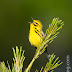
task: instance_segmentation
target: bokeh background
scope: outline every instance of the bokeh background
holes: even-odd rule
[[[32,17],[35,19],[37,19],[41,21],[43,25],[43,28],[44,34],[45,32],[48,27],[48,26],[51,22],[53,18],[58,17],[62,20],[64,21],[64,25],[62,29],[60,31],[60,33],[59,33],[57,38],[49,45],[48,49],[50,54],[55,53],[57,57],[61,57],[59,59],[64,62],[62,65],[57,68],[56,68],[54,72],[66,72],[66,66],[67,68],[66,60],[67,62],[66,57],[68,54],[70,57],[70,67],[72,67],[72,0],[34,0],[36,1],[32,0],[0,0],[0,61],[5,61],[6,63],[8,59],[9,62],[11,66],[13,61],[12,59],[13,57],[12,47],[18,46],[18,47],[22,46],[25,51],[25,56],[26,58],[24,64],[24,68],[22,69],[25,69],[33,57],[34,56],[35,48],[32,46],[30,44],[28,40],[29,25],[28,22],[32,22],[31,16]],[[44,67],[47,61],[45,54],[45,53],[39,57],[34,64],[32,68],[31,72],[34,72],[36,68],[37,69],[39,70],[43,65]],[[72,70],[69,71],[72,72]]]

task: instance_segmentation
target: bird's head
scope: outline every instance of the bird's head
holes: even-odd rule
[[[33,23],[29,22],[30,24],[33,28],[42,29],[42,23],[38,20],[34,20],[32,17],[33,22],[31,22]]]

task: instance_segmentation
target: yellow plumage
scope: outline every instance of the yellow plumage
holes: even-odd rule
[[[44,35],[43,31],[42,30],[42,23],[38,20],[33,20],[32,24],[31,21],[30,23],[29,21],[30,25],[29,37],[29,41],[31,44],[32,45],[36,47],[38,47],[38,45],[43,41],[41,41]],[[49,55],[48,51],[47,47],[45,52],[47,52],[47,54],[46,54],[48,61],[50,58],[50,53]],[[32,19],[33,19],[33,18],[32,17]]]
[[[44,34],[42,30],[42,23],[38,20],[33,20],[32,24],[31,21],[30,23],[29,21],[30,25],[29,38],[29,40],[31,44],[32,45],[36,47],[41,43],[42,38]]]

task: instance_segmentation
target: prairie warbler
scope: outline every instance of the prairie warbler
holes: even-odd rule
[[[43,30],[42,32],[42,27],[43,27],[41,22],[38,20],[34,20],[32,17],[33,22],[27,22],[30,23],[30,27],[29,36],[29,41],[31,44],[32,45],[36,47],[40,44],[42,39],[44,35]],[[49,56],[48,51],[46,48],[47,55],[46,53],[47,59],[51,58],[50,57],[50,54]]]
[[[29,38],[29,40],[31,44],[32,45],[36,47],[40,44],[44,34],[42,30],[42,26],[43,27],[41,22],[38,20],[33,20],[33,19],[32,17],[33,22],[32,23],[30,22],[29,21],[30,25]]]

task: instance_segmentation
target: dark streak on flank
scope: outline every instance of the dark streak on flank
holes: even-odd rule
[[[38,34],[36,30],[35,32]]]
[[[40,31],[38,30],[37,30],[38,32]]]
[[[37,29],[36,27],[35,29]]]
[[[35,29],[39,32],[39,29],[38,31],[36,27]]]
[[[41,37],[37,31],[35,31],[40,37]]]

